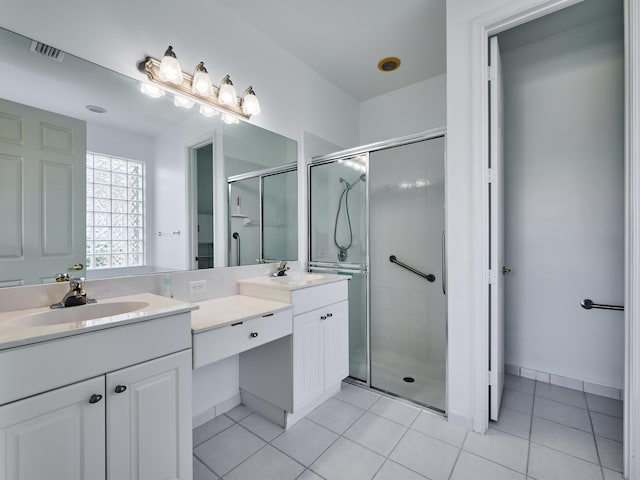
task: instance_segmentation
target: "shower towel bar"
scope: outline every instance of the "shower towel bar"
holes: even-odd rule
[[[611,305],[601,304],[594,303],[591,299],[583,299],[580,304],[583,308],[588,309],[600,309],[611,310],[622,311],[624,310],[624,306]]]
[[[398,265],[424,278],[430,282],[434,282],[436,278],[434,274],[426,274],[397,260],[396,255],[392,255],[389,257],[389,261]]]

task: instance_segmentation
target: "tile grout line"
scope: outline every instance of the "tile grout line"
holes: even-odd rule
[[[527,450],[527,458],[525,472],[525,477],[529,477],[529,470],[531,455],[532,432],[533,428],[533,423],[535,407],[536,395],[535,395],[538,381],[534,381],[533,394],[531,413],[529,426],[529,430]]]
[[[584,392],[585,403],[587,406],[587,412],[592,432],[591,431],[593,439],[599,466],[602,477],[604,480],[604,471],[597,442],[595,429],[593,425],[593,420],[591,415],[591,411],[589,407],[589,404],[587,399],[586,392]]]

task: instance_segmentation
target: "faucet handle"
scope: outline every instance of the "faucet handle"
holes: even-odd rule
[[[84,290],[85,282],[85,281],[84,277],[74,277],[69,280],[70,284],[70,290]]]
[[[60,282],[58,283],[69,281],[71,277],[70,276],[68,273],[58,273],[55,278],[56,282]]]

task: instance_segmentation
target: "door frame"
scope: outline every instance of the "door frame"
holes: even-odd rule
[[[476,431],[485,432],[489,425],[488,415],[489,409],[488,393],[489,313],[488,295],[489,273],[487,268],[489,255],[488,231],[489,225],[489,201],[486,186],[488,179],[489,131],[488,114],[489,110],[488,79],[488,38],[501,32],[578,3],[583,0],[539,0],[534,2],[511,2],[475,19],[471,27],[471,78],[475,79],[472,86],[471,150],[474,154],[472,178],[474,203],[482,206],[482,212],[473,228],[478,242],[474,245],[472,255],[475,273],[473,278],[474,306],[478,314],[478,333],[473,340],[473,362],[475,366],[473,374],[473,424]],[[640,448],[640,220],[640,134],[640,69],[640,0],[623,0],[625,23],[625,160],[625,310],[624,438],[624,473],[631,479],[640,476],[640,457],[632,454]]]

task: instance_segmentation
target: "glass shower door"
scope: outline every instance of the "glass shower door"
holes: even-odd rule
[[[297,189],[297,170],[292,170],[263,177],[262,194],[262,258],[268,261],[276,261],[298,259],[298,252]]]
[[[446,306],[443,260],[443,243],[445,223],[444,206],[444,137],[373,152],[369,154],[370,250],[370,296],[371,386],[409,399],[444,412],[446,405]]]
[[[366,173],[367,154],[346,158],[309,166],[310,229],[309,233],[310,271],[315,272],[323,272],[352,275],[349,284],[349,376],[364,382],[368,381],[367,368],[368,343],[367,338],[367,267],[366,262],[367,240],[366,191]]]

